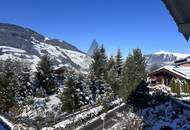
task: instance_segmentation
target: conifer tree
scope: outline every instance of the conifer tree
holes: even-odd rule
[[[76,85],[76,89],[78,93],[79,99],[80,100],[79,107],[84,106],[82,105],[87,105],[89,103],[89,99],[85,97],[89,96],[89,89],[86,83],[84,75],[79,75],[81,74],[75,76],[77,77],[75,78],[76,80],[75,79]]]
[[[102,98],[102,97],[108,89],[108,86],[106,82],[100,79],[94,78],[96,79],[91,79],[90,83],[91,97],[94,102]]]
[[[118,90],[120,89],[121,82],[119,81],[121,81],[119,77],[118,79],[118,74],[115,68],[116,67],[112,67],[108,72],[108,80],[107,81],[110,86],[112,89],[114,93],[114,94],[118,94]]]
[[[75,77],[73,75],[69,75],[71,76],[68,76],[65,82],[65,88],[61,96],[62,106],[62,110],[66,112],[72,112],[77,109],[80,108],[80,104],[79,89],[77,89],[77,85]]]
[[[100,78],[101,73],[100,64],[101,66],[101,61],[100,50],[98,49],[96,49],[92,57],[93,59],[93,61],[91,65],[90,66],[90,74],[91,78],[98,77],[96,78]]]
[[[3,108],[7,110],[11,107],[15,105],[20,101],[24,101],[26,97],[30,96],[32,93],[32,88],[30,82],[30,74],[29,68],[26,64],[25,62],[22,62],[18,60],[14,60],[9,59],[5,60],[7,61],[1,62],[1,67],[0,78],[1,76],[0,83],[0,90],[1,100],[3,101],[0,101],[5,108]]]
[[[45,89],[41,87],[37,88],[36,87],[36,91],[35,95],[36,97],[45,98],[46,94]]]
[[[90,69],[91,67],[91,74],[95,76],[96,78],[101,79],[105,79],[106,75],[107,59],[105,52],[105,47],[104,49],[103,44],[100,48],[96,49],[92,57],[93,57],[93,61],[94,59],[93,64],[92,62]]]
[[[183,85],[184,89],[185,88],[183,92],[187,94],[188,92],[188,84],[185,82]]]
[[[112,55],[108,61],[108,63],[107,68],[108,66],[107,73],[107,77],[106,81],[110,86],[115,94],[115,95],[117,94],[119,89],[120,89],[121,83],[121,78],[122,66],[123,66],[121,54],[120,49],[118,49],[116,56],[115,55],[114,59]]]
[[[4,78],[7,76],[1,74],[0,79],[0,103],[1,101],[0,106],[0,112],[4,112],[7,111],[5,112],[10,111],[8,110],[16,104],[14,89],[9,85],[9,79]]]
[[[127,102],[128,98],[131,94],[136,88],[139,84],[146,79],[146,75],[145,68],[146,67],[145,58],[142,54],[140,48],[139,50],[138,48],[133,50],[133,54],[129,54],[129,55],[126,60],[123,71],[122,80],[122,87],[119,92],[119,93],[124,100],[125,101]]]
[[[107,71],[109,71],[113,68],[115,68],[115,60],[113,56],[110,56],[110,57],[107,64]]]
[[[181,92],[181,86],[179,81],[176,81],[176,89],[175,89],[177,96],[180,96]]]
[[[115,93],[116,93],[116,89],[118,89],[117,78],[117,74],[116,70],[115,66],[116,68],[115,63],[115,58],[114,60],[113,56],[111,56],[108,61],[107,69],[107,73],[108,75],[106,81],[110,86]]]
[[[45,90],[46,94],[53,94],[57,89],[57,85],[55,81],[55,77],[53,71],[52,64],[49,56],[48,55],[44,55],[43,57],[42,55],[41,61],[38,63],[36,75],[36,81],[37,83],[36,88],[43,88]]]
[[[102,75],[101,79],[105,81],[106,81],[108,75],[107,74],[107,60],[106,51],[103,45],[101,45],[100,49],[101,59],[100,64],[101,62],[100,70],[101,68],[101,77]]]
[[[186,93],[186,81],[182,80],[180,85],[181,89],[182,92],[185,93]]]
[[[90,87],[89,87],[91,91],[91,97],[94,102],[96,101],[97,94],[98,88],[96,84],[96,79],[92,78],[90,82]]]
[[[188,83],[187,86],[187,94],[190,94],[190,89]]]
[[[122,70],[123,63],[122,62],[122,57],[120,49],[119,48],[115,57],[115,68],[119,77],[120,77]]]
[[[185,80],[182,81],[182,87],[181,85],[182,92],[187,93],[185,94],[189,93],[189,86]]]
[[[176,93],[176,86],[177,88],[176,84],[177,85],[175,81],[175,79],[172,79],[169,86],[170,86],[171,90],[172,93]]]
[[[16,74],[18,82],[18,95],[20,98],[20,100],[25,100],[28,96],[32,96],[33,94],[33,89],[31,84],[30,75],[30,69],[28,64],[24,62],[20,63],[22,62],[18,61],[16,63],[18,68],[21,68],[17,70],[17,74]]]
[[[105,49],[102,44],[102,46],[100,48],[96,49],[96,50],[93,55],[92,58],[93,56],[93,61],[90,67],[90,80],[91,78],[90,88],[92,93],[92,97],[94,101],[96,101],[96,97],[102,95],[105,91],[106,87],[105,83],[106,85],[106,80],[108,75],[107,74],[107,57],[105,53]]]

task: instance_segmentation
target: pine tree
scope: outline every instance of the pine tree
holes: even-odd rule
[[[127,102],[129,97],[134,90],[135,92],[135,90],[139,84],[146,79],[146,74],[145,69],[146,65],[145,61],[145,57],[143,57],[143,56],[140,49],[134,49],[133,52],[133,54],[129,54],[129,55],[126,60],[123,71],[122,80],[122,87],[119,91],[119,93],[124,100],[125,101]]]
[[[44,55],[43,57],[42,55],[41,61],[38,63],[36,75],[36,79],[37,83],[36,88],[43,88],[46,92],[47,95],[52,94],[57,91],[57,85],[55,80],[55,76],[54,75],[52,66],[51,61],[48,55]]]
[[[93,57],[92,55],[94,62],[93,60],[93,64],[92,62],[90,69],[91,67],[91,74],[95,76],[93,77],[97,77],[99,79],[105,79],[106,75],[107,76],[106,72],[107,62],[107,58],[105,52],[105,47],[104,49],[103,44],[100,48],[96,49],[96,50],[93,55]]]
[[[181,91],[185,93],[186,93],[186,83],[185,82],[178,79],[172,79],[170,83],[171,91],[173,93],[177,94],[177,96],[180,96],[181,92]]]
[[[112,55],[108,61],[107,70],[108,75],[106,81],[110,86],[116,95],[116,92],[118,88],[117,77],[117,73],[116,69],[115,60],[113,57]]]
[[[181,92],[181,88],[180,90],[181,86],[180,83],[177,79],[176,84],[176,88],[175,89],[177,96],[180,96]]]
[[[107,64],[107,71],[109,71],[114,68],[115,68],[115,61],[113,56],[110,56],[110,57]]]
[[[79,107],[84,106],[82,105],[87,105],[89,103],[89,99],[85,97],[89,96],[89,93],[86,91],[89,91],[87,87],[86,81],[84,79],[86,78],[84,76],[79,74],[78,76],[77,74],[75,79],[77,80],[75,80],[76,84],[76,88],[78,93],[79,101],[80,99]]]
[[[16,105],[19,101],[23,101],[27,98],[25,97],[31,96],[32,92],[32,88],[30,82],[30,73],[29,68],[25,63],[18,60],[13,60],[9,59],[0,64],[2,65],[0,70],[1,70],[0,74],[1,80],[0,90],[2,102],[2,106],[6,106],[5,107],[7,111],[9,108],[8,106],[11,106],[9,107]]]
[[[182,91],[183,92],[187,94],[189,93],[189,87],[188,83],[184,80],[183,79],[181,87]]]
[[[100,51],[101,50],[97,49],[96,50],[93,55],[92,57],[93,59],[92,65],[91,63],[90,68],[90,72],[91,78],[98,77],[96,78],[100,78],[101,73],[102,73],[100,69],[101,62],[101,58]]]
[[[18,85],[17,78],[15,74],[16,71],[14,70],[16,69],[15,64],[12,63],[14,62],[10,60],[12,59],[7,59],[3,64],[2,68],[0,84],[0,94],[1,92],[0,97],[1,95],[0,100],[2,107],[1,105],[2,110],[7,111],[12,107],[15,105],[16,105],[18,99],[17,97],[18,89]]]
[[[117,76],[117,72],[115,68],[113,66],[108,72],[108,80],[107,81],[110,86],[115,94],[118,94],[118,91],[120,87],[120,81]]]
[[[188,83],[187,85],[186,80],[183,86],[185,89],[184,88],[184,93],[186,93],[187,95],[188,91]]]
[[[107,84],[104,80],[99,79],[95,78],[97,79],[92,79],[91,78],[90,83],[91,97],[94,102],[102,98],[102,97],[108,89],[108,85]]]
[[[10,86],[9,85],[9,80],[5,78],[7,76],[1,75],[0,78],[0,103],[1,101],[0,106],[0,112],[9,111],[9,109],[15,105],[16,103],[14,89]]]
[[[18,82],[18,95],[20,100],[25,100],[28,96],[32,96],[33,94],[33,89],[31,84],[30,75],[30,69],[28,64],[24,62],[21,63],[20,61],[15,62],[17,63],[17,67],[21,69],[19,69],[17,70],[17,74],[16,74]]]
[[[175,79],[172,79],[169,86],[170,86],[171,90],[172,93],[176,93],[176,84]]]
[[[187,94],[190,94],[190,88],[188,83],[187,86]]]
[[[93,55],[92,58],[93,56],[93,61],[90,67],[90,77],[91,81],[90,84],[90,88],[92,93],[92,97],[95,102],[97,97],[97,96],[101,96],[105,91],[106,89],[106,85],[105,85],[107,77],[108,77],[107,72],[107,57],[105,53],[105,49],[102,44],[102,46],[100,48],[96,49],[96,50]]]
[[[41,87],[37,88],[36,87],[36,92],[35,96],[38,97],[45,98],[46,94],[45,89]]]
[[[120,50],[118,49],[116,56],[113,59],[113,56],[109,57],[111,58],[109,59],[107,65],[108,63],[107,68],[107,77],[106,82],[110,85],[112,89],[116,96],[116,93],[117,95],[119,88],[120,90],[121,82],[121,78],[122,66],[123,66],[121,54]]]
[[[101,45],[100,50],[100,56],[101,54],[100,62],[101,77],[102,75],[101,79],[103,80],[106,80],[107,78],[107,68],[106,70],[107,66],[107,58],[105,49],[103,45]]]
[[[80,108],[80,99],[79,92],[80,92],[78,88],[77,89],[77,85],[75,77],[73,75],[69,75],[71,76],[68,76],[65,82],[65,88],[61,96],[62,106],[62,111],[68,112],[72,112],[77,109]]]
[[[91,91],[91,97],[94,102],[96,101],[97,93],[98,87],[97,89],[96,83],[96,79],[92,78],[91,79],[89,85],[91,86],[89,87]]]
[[[120,77],[122,70],[123,62],[122,61],[122,57],[120,49],[119,48],[115,57],[115,66],[118,76]]]
[[[180,86],[181,88],[181,92],[186,93],[186,81],[182,80],[183,81],[179,81],[181,82]]]

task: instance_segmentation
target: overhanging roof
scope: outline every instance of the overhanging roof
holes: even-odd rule
[[[190,32],[190,0],[162,0],[166,6],[170,13],[176,23],[178,27],[179,32],[181,32],[183,34],[187,41],[189,40]]]

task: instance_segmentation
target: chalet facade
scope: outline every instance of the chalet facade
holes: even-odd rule
[[[170,82],[173,78],[183,80],[185,80],[189,85],[190,87],[190,57],[188,57],[182,60],[179,60],[174,62],[174,65],[167,65],[160,68],[150,73],[149,76],[152,79],[154,79],[156,84],[163,84],[168,86],[170,83]]]

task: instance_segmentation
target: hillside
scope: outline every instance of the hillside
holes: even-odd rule
[[[36,65],[40,59],[42,55],[47,54],[51,57],[52,60],[55,67],[66,66],[72,67],[77,70],[82,71],[86,71],[89,67],[90,61],[91,63],[91,58],[74,46],[64,41],[56,39],[51,39],[40,34],[28,28],[26,28],[19,26],[10,24],[0,23],[0,60],[4,60],[8,58],[14,58],[23,59],[31,63],[33,69],[35,69]]]

